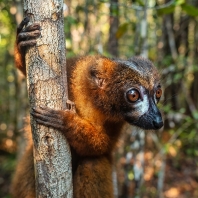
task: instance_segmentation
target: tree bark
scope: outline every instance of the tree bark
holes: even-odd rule
[[[37,0],[24,0],[24,9],[25,15],[30,17],[30,23],[37,22],[41,24],[41,35],[37,40],[37,45],[28,49],[26,54],[27,76],[27,81],[30,105],[31,108],[37,106],[44,105],[56,109],[66,109],[66,102],[68,94],[66,76],[66,59],[63,16],[62,12],[63,10],[63,0],[47,0],[43,1]],[[72,183],[71,158],[69,146],[64,136],[60,132],[48,127],[37,124],[31,116],[31,124],[33,136],[34,148],[34,161],[35,169],[36,191],[36,197],[48,197],[53,198],[65,197],[69,198],[73,196]]]
[[[110,3],[110,24],[109,35],[108,46],[108,50],[111,55],[111,56],[116,57],[118,57],[118,39],[116,37],[116,33],[118,29],[119,24],[119,20],[118,16],[119,12],[118,4],[118,0],[111,0]]]

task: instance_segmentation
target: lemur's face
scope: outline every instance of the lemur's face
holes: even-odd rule
[[[131,124],[135,125],[144,129],[159,129],[163,126],[163,122],[162,117],[157,105],[162,95],[162,91],[161,86],[159,80],[159,75],[157,71],[150,61],[146,59],[140,58],[135,58],[124,62],[124,64],[128,66],[128,70],[130,78],[127,79],[125,87],[124,96],[125,102],[124,109],[124,119]],[[131,74],[129,73],[131,69]]]

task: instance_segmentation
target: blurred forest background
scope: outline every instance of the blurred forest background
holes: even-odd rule
[[[155,132],[145,132],[135,128],[126,127],[115,154],[114,180],[115,192],[115,197],[124,198],[138,197],[143,198],[198,198],[198,192],[198,67],[198,0],[192,0],[77,0],[65,0],[64,12],[65,20],[65,30],[67,54],[67,58],[79,55],[92,54],[102,54],[109,57],[127,58],[136,55],[147,57],[158,67],[162,76],[164,91],[164,96],[159,105],[164,117],[165,125],[162,130]],[[18,0],[0,0],[0,118],[0,197],[5,198],[10,197],[9,190],[11,180],[16,164],[24,150],[25,140],[23,133],[24,119],[28,114],[28,99],[26,89],[26,83],[24,77],[15,69],[13,60],[15,35],[17,25],[23,18],[22,2]]]

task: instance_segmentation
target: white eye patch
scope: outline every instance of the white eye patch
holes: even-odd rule
[[[138,102],[139,103],[134,104],[134,114],[136,118],[136,116],[138,117],[142,116],[144,114],[148,111],[149,107],[149,102],[148,97],[147,95],[143,95],[143,99]]]

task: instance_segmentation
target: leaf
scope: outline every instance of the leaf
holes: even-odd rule
[[[174,5],[181,5],[185,3],[185,0],[175,0]]]
[[[122,37],[126,32],[128,28],[129,24],[130,23],[125,23],[119,26],[117,31],[116,34],[116,38],[118,39]]]
[[[170,6],[163,8],[158,9],[157,12],[159,15],[168,14],[169,14],[173,13],[175,9],[175,5],[170,5]]]
[[[192,17],[198,16],[198,9],[195,7],[185,3],[186,4],[182,4],[181,6],[182,10],[186,12],[189,16],[194,16]]]
[[[196,111],[194,111],[193,114],[193,118],[196,120],[198,120],[198,112]]]

